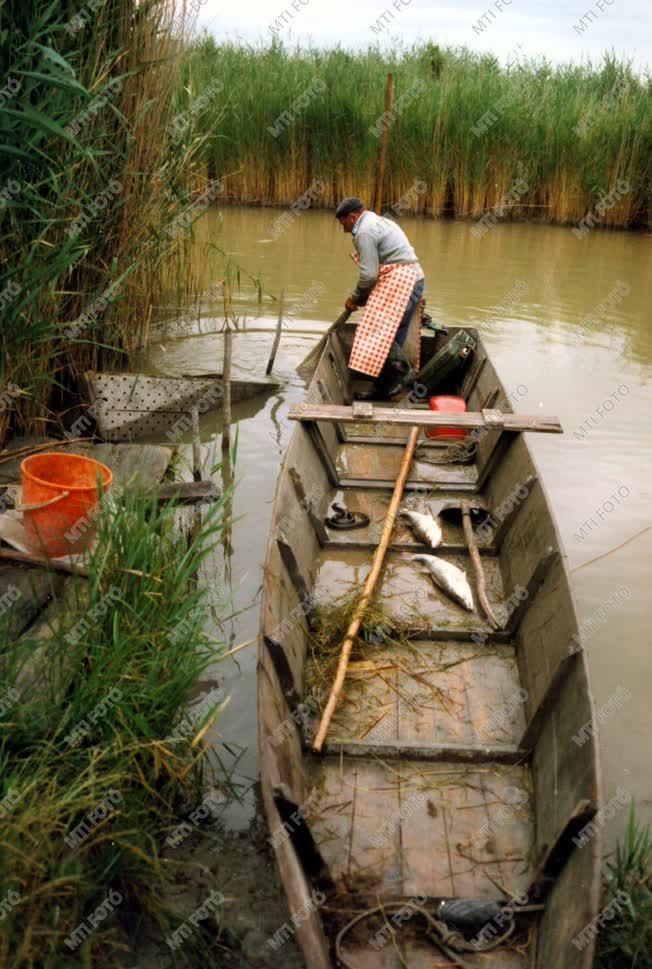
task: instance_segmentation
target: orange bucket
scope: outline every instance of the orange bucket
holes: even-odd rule
[[[51,557],[81,553],[89,547],[96,532],[95,520],[99,511],[98,500],[98,477],[101,477],[101,491],[105,492],[112,482],[113,476],[109,468],[97,461],[80,455],[51,452],[27,457],[21,464],[22,486],[22,503],[18,507],[22,512],[27,540],[33,551]]]

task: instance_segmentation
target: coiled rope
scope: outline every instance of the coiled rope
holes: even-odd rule
[[[490,951],[504,944],[512,934],[515,928],[513,915],[509,914],[509,921],[507,927],[503,933],[479,945],[469,941],[457,930],[451,928],[444,922],[435,918],[423,907],[412,902],[410,904],[415,913],[423,918],[427,925],[426,936],[445,956],[461,969],[473,969],[469,963],[461,957],[459,953],[481,953]],[[387,911],[397,911],[405,907],[405,903],[396,902],[376,906],[357,915],[346,924],[338,933],[335,943],[336,958],[343,969],[358,969],[342,953],[342,943],[349,932],[360,922],[378,913],[384,916]]]

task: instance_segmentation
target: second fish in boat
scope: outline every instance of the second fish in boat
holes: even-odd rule
[[[417,512],[404,510],[400,512],[408,521],[415,535],[427,545],[433,549],[439,546],[442,540],[442,531],[436,520],[430,515]]]
[[[412,557],[414,561],[423,563],[427,568],[434,582],[455,601],[469,611],[474,611],[474,607],[472,593],[464,571],[439,557],[425,554],[419,554]]]

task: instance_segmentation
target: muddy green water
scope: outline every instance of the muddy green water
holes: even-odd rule
[[[471,224],[405,219],[401,223],[415,247],[425,270],[428,310],[443,323],[480,326],[507,391],[521,383],[528,388],[519,410],[561,417],[564,436],[530,435],[530,444],[554,510],[568,558],[581,622],[587,622],[586,639],[593,688],[598,710],[622,687],[630,694],[601,725],[600,737],[606,796],[611,798],[619,786],[633,793],[645,817],[652,818],[652,775],[649,750],[652,737],[652,645],[649,565],[652,554],[652,314],[650,296],[652,249],[650,236],[594,231],[580,241],[567,228],[498,224],[483,238],[474,238]],[[207,214],[207,233],[276,296],[285,287],[287,306],[301,305],[284,335],[274,372],[284,384],[277,394],[234,408],[239,430],[232,580],[236,605],[245,611],[231,623],[228,632],[234,645],[257,635],[261,570],[279,465],[292,428],[283,420],[291,403],[300,400],[305,388],[294,369],[317,338],[296,329],[321,330],[338,315],[355,278],[350,242],[331,215],[319,212],[302,214],[274,241],[272,224],[283,212],[273,209],[228,209]],[[231,700],[213,737],[242,792],[242,803],[231,804],[225,820],[236,829],[247,825],[255,806],[251,786],[257,778],[254,646],[215,668]],[[220,340],[207,334],[155,342],[150,353],[154,363],[172,374],[221,369]],[[272,325],[273,308],[258,309],[253,286],[247,283],[236,301],[237,312],[246,316],[248,332],[236,337],[236,369],[260,374],[267,360],[272,336],[250,330]],[[206,451],[219,444],[220,416],[204,415],[201,429]],[[202,313],[202,330],[211,329],[217,310],[208,306]],[[612,821],[611,836],[623,827],[625,811]],[[223,564],[215,560],[206,581],[213,581]],[[603,558],[598,558],[637,534],[634,540]],[[309,294],[322,294],[311,304]]]

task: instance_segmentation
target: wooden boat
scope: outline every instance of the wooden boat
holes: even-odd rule
[[[201,413],[222,409],[223,381],[214,374],[179,377],[128,373],[86,372],[84,379],[99,433],[106,441],[134,441],[148,435],[165,433],[169,440],[175,441],[190,428],[190,413],[194,407]],[[282,385],[272,377],[261,376],[256,378],[231,378],[231,401],[235,403],[273,392]]]
[[[291,918],[269,942],[275,948],[295,932],[309,969],[340,965],[357,969],[420,969],[450,965],[504,969],[589,969],[593,960],[593,921],[600,911],[601,825],[584,832],[601,805],[593,704],[564,554],[549,504],[523,433],[562,430],[556,419],[517,416],[510,402],[527,398],[526,387],[507,396],[478,333],[468,368],[444,389],[466,398],[467,414],[433,414],[424,403],[353,404],[347,364],[353,329],[346,326],[330,336],[304,401],[289,412],[297,423],[279,476],[265,570],[258,669],[259,748],[263,799]],[[408,556],[425,550],[401,521],[395,527],[378,597],[390,622],[406,635],[365,644],[349,667],[345,689],[320,756],[311,751],[318,712],[315,708],[314,602],[323,616],[342,595],[362,588],[411,425],[441,426],[474,429],[475,451],[466,463],[450,462],[450,445],[430,439],[420,447],[407,480],[404,501],[425,512],[466,497],[491,509],[493,528],[476,530],[491,605],[504,604],[502,628],[489,630],[481,614],[465,612],[437,589]],[[468,900],[475,917],[509,904],[486,922],[484,935],[461,930],[467,949],[441,939],[441,921],[460,929],[460,908],[449,900]],[[443,543],[435,553],[472,573],[460,523],[443,515]],[[345,531],[329,529],[323,521],[334,501],[370,517],[369,527]],[[458,328],[423,339],[423,357],[431,357]],[[501,938],[514,921],[513,935]]]

